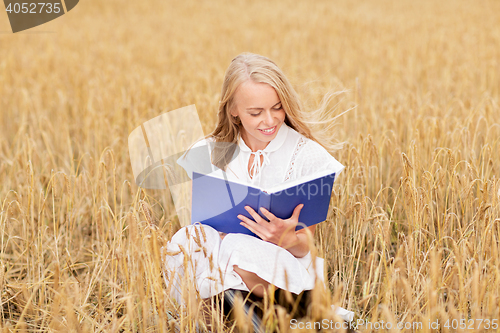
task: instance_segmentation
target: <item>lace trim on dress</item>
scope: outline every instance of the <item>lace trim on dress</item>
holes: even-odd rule
[[[285,182],[289,180],[293,174],[296,156],[297,156],[303,146],[307,143],[306,138],[302,137],[300,137],[293,153],[290,162],[288,169],[285,175]]]

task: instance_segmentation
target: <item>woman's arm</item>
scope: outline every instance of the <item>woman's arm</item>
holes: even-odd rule
[[[310,247],[310,242],[307,230],[308,230],[313,238],[316,227],[316,225],[312,225],[312,226],[305,228],[299,230],[295,232],[295,240],[292,236],[288,244],[279,245],[281,246],[289,251],[293,255],[298,258],[304,257],[310,250],[309,245]]]

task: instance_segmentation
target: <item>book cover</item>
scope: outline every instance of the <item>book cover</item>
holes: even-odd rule
[[[206,175],[194,172],[192,186],[192,223],[199,223],[209,225],[219,231],[227,233],[242,233],[257,236],[246,228],[240,225],[240,220],[236,217],[241,214],[253,220],[252,216],[243,208],[248,205],[261,215],[260,207],[264,207],[276,216],[282,219],[290,218],[296,206],[300,204],[304,204],[299,217],[299,223],[296,230],[322,222],[326,219],[335,177],[335,173],[312,176],[307,179],[286,183],[270,189],[262,189],[231,181],[210,175]]]

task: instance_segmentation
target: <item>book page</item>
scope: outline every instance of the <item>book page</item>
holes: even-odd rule
[[[263,189],[262,191],[267,193],[270,194],[282,191],[310,181],[316,179],[324,177],[329,175],[336,174],[330,170],[326,170],[324,171],[310,176],[302,177],[296,180],[283,183],[268,189]]]

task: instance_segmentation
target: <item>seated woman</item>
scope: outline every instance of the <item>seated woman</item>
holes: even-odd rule
[[[209,142],[234,143],[233,148],[212,150],[210,158],[213,168],[225,171],[228,179],[246,183],[265,188],[325,171],[339,172],[344,168],[317,140],[306,124],[299,98],[287,79],[275,63],[262,56],[245,53],[234,58],[225,74],[218,114],[218,122],[214,131],[194,146],[205,145]],[[191,279],[201,299],[207,299],[229,289],[246,291],[262,298],[271,284],[277,288],[298,295],[304,291],[313,289],[318,278],[323,281],[323,259],[311,257],[308,234],[314,235],[316,225],[295,231],[295,226],[299,223],[302,203],[295,208],[292,216],[287,219],[280,219],[268,211],[262,210],[269,223],[250,207],[245,207],[253,219],[238,215],[242,225],[261,238],[235,233],[223,234],[206,225],[191,225],[183,228],[176,233],[166,247],[164,259],[165,280],[173,297],[181,304],[187,302],[182,293],[182,285]],[[189,151],[177,161],[191,177],[201,162],[196,155]]]

